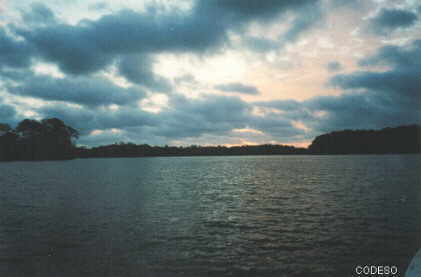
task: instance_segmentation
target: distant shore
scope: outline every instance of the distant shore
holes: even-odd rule
[[[75,146],[75,142],[79,135],[78,131],[67,125],[59,119],[51,118],[40,121],[25,119],[14,129],[6,124],[0,124],[0,161],[30,160],[63,160],[77,158],[102,158],[125,157],[157,157],[164,156],[168,157],[191,156],[234,156],[257,155],[306,155],[365,154],[410,154],[421,153],[421,125],[409,125],[377,130],[346,130],[330,132],[316,137],[308,148],[303,148],[285,145],[268,144],[258,145],[230,146],[200,146],[194,145],[185,147],[181,146],[151,146],[147,144],[137,144],[123,142],[107,145],[88,148]]]
[[[308,148],[298,148],[293,146],[268,144],[260,145],[230,146],[232,147],[220,146],[190,146],[186,147],[164,146],[137,145],[132,143],[123,143],[87,148],[81,147],[77,148],[76,156],[80,158],[103,157],[136,157],[159,156],[230,156],[253,155],[312,155],[377,154],[410,154],[421,153],[421,127],[418,125],[409,125],[392,128],[386,128],[379,130],[349,130],[337,131],[321,135],[316,137]]]

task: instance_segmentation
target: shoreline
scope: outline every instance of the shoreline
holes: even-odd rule
[[[25,162],[39,162],[62,161],[83,160],[86,159],[114,159],[128,158],[132,159],[141,158],[158,158],[162,157],[167,158],[193,157],[241,157],[276,156],[386,156],[411,155],[421,155],[421,153],[359,153],[337,154],[329,154],[307,153],[298,153],[296,154],[240,154],[208,155],[161,155],[139,156],[109,156],[99,157],[101,156],[93,157],[76,157],[69,159],[56,159],[34,160],[18,160],[0,161],[0,163]]]

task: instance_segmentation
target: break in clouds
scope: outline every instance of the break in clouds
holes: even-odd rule
[[[76,1],[70,4],[66,1],[6,1],[3,8],[5,12],[0,18],[0,120],[13,125],[24,118],[59,117],[82,133],[79,143],[90,145],[106,144],[121,141],[154,144],[196,144],[292,143],[304,144],[320,133],[340,129],[373,128],[419,123],[421,118],[421,65],[420,10],[415,1],[353,1],[325,0],[271,1],[245,0],[181,1],[128,1],[126,6],[96,1]]]

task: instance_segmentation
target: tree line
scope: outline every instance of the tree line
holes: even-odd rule
[[[155,156],[206,156],[229,155],[277,155],[281,154],[285,155],[290,154],[304,154],[307,152],[305,148],[297,148],[292,146],[267,144],[263,145],[250,145],[226,147],[227,146],[198,146],[194,145],[185,147],[181,146],[166,146],[162,147],[158,146],[151,146],[146,144],[138,145],[131,143],[118,143],[120,144],[115,144],[90,148],[81,147],[77,149],[77,156],[82,158],[97,157],[132,157]]]
[[[75,143],[79,135],[78,131],[67,125],[61,120],[57,118],[48,118],[40,121],[28,119],[23,120],[13,129],[9,125],[0,123],[0,161],[27,160],[57,160],[77,158],[129,157],[162,156],[188,156],[241,155],[273,155],[312,154],[376,154],[399,153],[421,153],[421,126],[417,125],[402,126],[394,128],[386,128],[379,130],[349,130],[337,131],[317,136],[308,148],[298,148],[293,146],[266,144],[262,145],[226,146],[190,146],[186,147],[180,146],[151,146],[147,144],[121,143],[88,148],[84,147],[77,147]]]
[[[316,137],[308,149],[309,153],[316,154],[389,154],[421,153],[421,126],[417,125],[408,125],[392,128],[388,127],[380,130],[349,130],[337,131],[321,135]]]
[[[21,160],[57,160],[74,158],[76,153],[75,141],[78,137],[78,131],[67,125],[61,120],[56,118],[50,118],[39,121],[28,119],[21,121],[14,130],[7,124],[0,124],[0,160],[6,161]]]

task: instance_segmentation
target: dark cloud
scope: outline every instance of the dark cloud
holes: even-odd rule
[[[273,19],[272,14],[279,14],[281,11],[287,13],[293,11],[295,16],[289,28],[276,39],[269,39],[252,36],[243,37],[243,44],[250,49],[257,52],[266,52],[271,50],[280,49],[285,46],[285,44],[296,41],[302,33],[311,28],[314,24],[322,19],[324,15],[324,12],[322,8],[321,1],[259,1],[232,1],[239,6],[239,11],[246,14],[246,18],[250,17],[255,20],[260,20],[267,21]]]
[[[302,8],[303,12],[297,15],[292,24],[285,34],[283,34],[280,40],[283,44],[296,41],[303,32],[309,29],[313,25],[320,20],[323,16],[323,11],[320,5],[314,5],[309,8],[307,7],[306,9]]]
[[[292,138],[296,138],[305,134],[305,131],[297,128],[293,126],[292,120],[282,115],[275,113],[270,113],[263,116],[256,116],[249,119],[247,126],[250,128],[256,129],[265,133],[277,139],[284,140],[282,141],[289,140]]]
[[[282,12],[293,11],[308,5],[313,5],[320,1],[314,0],[298,0],[294,1],[284,0],[268,0],[264,1],[254,0],[217,0],[213,1],[201,0],[198,3],[199,10],[213,10],[215,9],[221,12],[225,13],[225,17],[235,17],[236,20],[242,20],[246,21],[251,20],[261,20],[265,21],[270,19]]]
[[[320,4],[320,0],[275,1],[239,0],[210,1],[196,0],[191,11],[182,13],[176,12],[159,13],[157,8],[150,8],[145,12],[141,13],[130,10],[125,10],[109,15],[103,16],[97,20],[85,20],[76,25],[52,24],[47,26],[28,29],[14,28],[15,32],[36,48],[41,57],[50,62],[56,63],[63,72],[73,74],[89,74],[105,68],[121,55],[134,54],[151,54],[169,51],[176,52],[208,52],[216,49],[228,41],[227,32],[239,30],[248,23],[252,21],[268,21],[281,14],[295,13],[297,18],[283,40],[294,40],[300,32],[309,27],[312,21],[317,20],[314,15]]]
[[[394,103],[396,105],[403,101],[407,101],[408,104],[413,103],[413,105],[420,105],[420,93],[419,89],[421,84],[420,73],[409,70],[399,70],[395,71],[391,71],[378,73],[376,72],[368,72],[364,71],[346,75],[340,75],[335,77],[331,82],[334,85],[347,90],[355,89],[353,90],[362,89],[370,91],[385,100],[388,98],[392,100],[390,104]]]
[[[334,72],[342,70],[342,66],[339,62],[335,61],[332,61],[327,64],[327,68],[329,72]]]
[[[96,115],[97,121],[96,128],[100,129],[115,128],[123,128],[145,126],[157,126],[159,122],[157,117],[153,114],[142,110],[138,107],[123,107],[116,111],[112,112],[106,110],[102,110]]]
[[[15,108],[9,105],[0,103],[0,117],[2,121],[3,122],[7,122],[9,123],[15,117],[16,113],[16,112]]]
[[[249,113],[249,106],[239,98],[234,97],[210,96],[199,99],[188,99],[181,95],[172,95],[172,103],[171,107],[157,114],[144,111],[137,107],[121,107],[115,111],[101,107],[92,109],[82,108],[76,108],[72,106],[54,104],[44,106],[36,111],[45,117],[51,117],[53,116],[61,118],[72,126],[81,130],[86,134],[95,129],[107,129],[116,128],[125,130],[129,130],[133,127],[142,127],[149,126],[149,135],[165,137],[168,139],[200,136],[206,133],[220,133],[227,132],[234,128],[243,128],[247,121]]]
[[[374,55],[360,61],[360,64],[364,66],[379,65],[389,65],[391,69],[383,72],[377,72],[361,71],[346,75],[337,75],[331,80],[331,84],[335,85],[347,90],[356,89],[363,89],[376,96],[376,102],[382,101],[386,104],[390,104],[402,110],[402,112],[419,111],[421,103],[421,93],[420,89],[421,85],[421,40],[416,40],[408,47],[388,46],[382,48]]]
[[[214,86],[215,89],[226,92],[231,92],[235,93],[248,94],[255,95],[259,94],[259,91],[255,86],[243,84],[241,83],[227,83],[225,84],[221,84]]]
[[[191,137],[198,137],[206,133],[221,134],[229,131],[238,126],[244,127],[247,115],[247,105],[237,98],[215,97],[199,100],[186,99],[184,96],[178,96],[172,108],[158,114],[146,112],[136,107],[129,108],[124,106],[115,111],[102,108],[91,109],[81,108],[77,108],[67,105],[48,105],[38,109],[37,112],[44,117],[59,117],[82,132],[82,140],[86,143],[98,144],[93,137],[86,139],[83,136],[88,136],[92,130],[108,130],[112,128],[116,128],[125,131],[126,137],[137,137],[137,142],[144,141],[151,143],[147,138],[154,138],[154,141],[160,137],[167,141],[173,139]],[[106,132],[103,136],[116,136],[115,133]],[[141,133],[136,134],[141,130]]]
[[[65,122],[79,130],[83,135],[87,135],[93,130],[105,130],[114,128],[119,129],[123,129],[131,127],[148,126],[153,126],[157,125],[157,118],[155,118],[153,114],[144,111],[137,107],[122,107],[117,110],[113,110],[102,108],[87,109],[86,107],[78,108],[68,105],[50,104],[37,109],[37,112],[43,117],[56,117],[60,118]]]
[[[214,21],[209,18],[200,19],[192,16],[184,16],[177,14],[171,14],[164,16],[158,16],[152,13],[139,13],[129,10],[125,10],[114,14],[104,16],[96,21],[90,21],[86,20],[74,26],[61,24],[56,24],[46,27],[27,30],[20,29],[16,31],[36,48],[40,54],[46,61],[57,63],[63,72],[73,74],[89,74],[105,68],[121,55],[137,53],[155,53],[165,51],[200,51],[205,50],[223,41],[226,29],[215,27]]]
[[[10,93],[21,96],[27,96],[49,101],[61,101],[91,106],[109,105],[111,104],[124,105],[134,103],[145,96],[145,92],[137,88],[123,88],[115,85],[108,80],[101,78],[93,78],[79,77],[59,79],[44,75],[36,75],[28,74],[24,79],[20,79],[17,85],[15,82],[9,83],[5,86]]]
[[[0,95],[0,123],[4,123],[8,124],[12,126],[16,125],[16,124],[20,118],[17,112],[15,107],[10,105],[11,104],[4,103],[4,95]]]
[[[38,2],[37,2],[30,4],[30,9],[22,12],[22,18],[25,23],[30,24],[51,24],[56,22],[56,18],[53,12],[47,6],[42,3]]]
[[[146,55],[128,55],[121,58],[118,64],[119,73],[132,83],[138,84],[146,87],[155,91],[159,91],[163,92],[170,91],[172,87],[169,81],[162,77],[157,75],[152,72],[153,61],[151,56]]]
[[[421,119],[421,77],[421,41],[414,41],[409,47],[387,46],[382,48],[374,55],[361,60],[360,64],[365,66],[376,65],[390,65],[390,70],[380,72],[374,71],[360,71],[349,74],[336,75],[330,80],[330,84],[345,90],[345,94],[335,97],[314,98],[308,104],[311,108],[328,112],[328,117],[323,119],[323,125],[332,129],[340,127],[355,128],[364,127],[377,128],[402,124],[419,123]]]
[[[391,122],[384,122],[388,119],[384,117],[385,113],[385,109],[374,102],[371,95],[354,93],[347,93],[339,96],[330,96],[316,97],[303,103],[305,108],[311,111],[311,119],[306,121],[307,126],[313,129],[314,133],[317,134],[336,130],[351,129],[363,129],[390,126]]]
[[[104,68],[112,62],[111,55],[102,51],[98,47],[95,35],[89,35],[89,29],[85,26],[75,26],[58,24],[56,25],[29,30],[17,30],[18,34],[25,38],[28,43],[37,49],[38,54],[45,60],[49,62],[56,63],[62,71],[68,74],[86,74],[94,72]],[[112,36],[111,32],[109,35]]]
[[[366,58],[359,61],[359,65],[364,66],[369,66],[386,65],[394,67],[394,68],[403,70],[406,69],[417,70],[421,65],[421,40],[415,40],[408,46],[398,46],[390,45],[383,47],[374,55]]]
[[[162,124],[156,133],[162,136],[169,137],[175,139],[197,137],[207,135],[230,136],[233,129],[252,128],[263,132],[274,140],[279,139],[287,140],[293,137],[302,136],[304,132],[293,126],[292,120],[279,114],[271,113],[264,116],[253,115],[252,111],[254,105],[245,102],[238,97],[209,95],[204,98],[198,99],[189,99],[180,96],[173,100],[173,109],[160,115]]]
[[[180,95],[172,96],[172,103],[171,108],[159,114],[161,125],[156,130],[156,135],[172,138],[197,137],[206,134],[223,134],[235,128],[245,128],[249,118],[250,106],[239,98],[237,97],[209,95],[198,99],[189,99]]]
[[[281,15],[292,15],[296,16],[287,31],[280,36],[277,41],[253,37],[246,38],[245,43],[253,50],[260,51],[270,50],[280,48],[288,42],[294,42],[302,33],[310,28],[313,24],[321,19],[323,14],[321,9],[322,1],[316,0],[298,0],[294,1],[282,0],[268,0],[264,1],[254,0],[218,0],[214,1],[200,0],[198,6],[199,10],[210,11],[219,18],[224,17],[226,28],[230,27],[234,29],[242,26],[242,24],[252,21],[263,22],[268,22]]]
[[[69,125],[75,128],[80,132],[82,136],[89,134],[92,130],[96,129],[96,120],[95,120],[98,115],[97,110],[83,108],[77,108],[73,106],[66,104],[49,104],[37,109],[36,108],[36,112],[43,118],[50,118],[54,117],[59,118]]]
[[[33,50],[26,42],[17,40],[7,34],[4,28],[0,30],[0,69],[7,67],[14,68],[24,68],[30,66],[33,53]]]
[[[371,19],[369,23],[369,30],[373,33],[379,35],[386,35],[391,32],[397,29],[402,28],[407,28],[413,26],[418,18],[417,14],[411,11],[400,9],[392,9],[382,8],[376,16]]]

